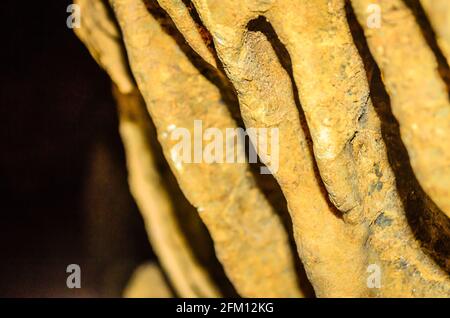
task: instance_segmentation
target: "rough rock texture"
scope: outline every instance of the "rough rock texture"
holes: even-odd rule
[[[400,124],[402,138],[408,151],[413,169],[418,180],[425,191],[442,210],[450,217],[450,138],[450,105],[447,88],[439,74],[436,58],[427,44],[411,11],[401,0],[386,1],[352,0],[356,15],[364,29],[371,51],[383,75],[383,81],[391,99],[393,112]],[[365,22],[367,18],[366,8],[369,3],[377,3],[382,9],[382,28],[368,28]]]
[[[395,188],[394,176],[390,170],[377,117],[371,103],[363,65],[354,44],[347,24],[343,1],[321,1],[300,3],[290,2],[250,1],[228,2],[193,0],[199,15],[212,35],[217,53],[240,98],[241,109],[245,122],[281,127],[281,149],[289,149],[285,161],[280,154],[282,170],[278,172],[277,178],[287,198],[294,224],[299,253],[317,294],[321,296],[417,296],[431,294],[437,295],[449,292],[448,277],[422,250],[409,226]],[[322,242],[310,233],[315,224],[307,225],[301,214],[309,204],[299,204],[300,197],[291,195],[299,190],[298,185],[303,178],[292,162],[296,163],[294,149],[300,144],[299,123],[289,88],[284,93],[288,81],[276,73],[277,61],[263,61],[270,53],[270,47],[261,47],[264,38],[246,30],[249,22],[264,14],[274,26],[292,59],[293,73],[314,146],[315,158],[331,200],[343,214],[343,221],[337,221],[329,210],[322,226],[340,239],[338,243]],[[386,283],[380,290],[367,290],[362,269],[372,263],[381,264]],[[402,269],[398,264],[404,262],[412,266],[420,275],[411,275],[409,268]],[[325,266],[327,257],[333,258],[334,270]],[[392,253],[388,242],[399,245],[398,253]],[[378,218],[386,218],[390,221],[379,226]],[[435,292],[428,287],[430,283],[439,285]],[[344,287],[342,282],[349,279],[355,282]],[[337,274],[337,268],[348,268]],[[284,130],[293,136],[283,135]]]
[[[114,95],[117,101],[119,117],[119,129],[124,145],[127,161],[130,189],[143,216],[151,243],[173,286],[179,296],[184,297],[216,297],[222,295],[218,287],[212,280],[208,272],[209,268],[199,260],[208,258],[208,237],[190,208],[174,202],[183,202],[173,193],[169,193],[164,186],[164,176],[160,175],[160,165],[155,155],[155,150],[152,145],[154,136],[151,123],[144,102],[129,73],[122,43],[117,28],[108,15],[107,7],[100,1],[90,1],[76,0],[82,9],[82,26],[76,33],[86,45],[93,56],[108,73],[114,82]],[[179,217],[183,217],[185,227],[181,226]],[[99,29],[99,25],[108,27]],[[190,240],[185,236],[190,233]],[[197,257],[199,253],[204,257]]]
[[[198,26],[193,19],[186,19],[189,15],[189,8],[185,6],[183,0],[163,0],[158,2],[159,4],[170,16],[177,28],[183,35],[193,50],[203,58],[207,62],[212,66],[216,67],[216,61],[214,56],[205,43],[205,41],[210,40],[204,37],[208,35],[205,33],[198,32]]]
[[[277,206],[272,206],[264,195],[262,187],[246,163],[182,163],[174,147],[178,141],[169,138],[174,128],[183,127],[192,133],[195,120],[202,120],[204,131],[209,127],[224,129],[237,127],[235,118],[247,127],[279,128],[279,168],[273,174],[288,204],[297,252],[317,297],[450,297],[450,223],[449,216],[450,180],[450,107],[447,88],[438,67],[438,62],[410,8],[400,0],[385,1],[351,0],[351,6],[344,0],[297,1],[291,0],[128,0],[110,0],[123,35],[130,66],[156,128],[163,151],[185,196],[197,209],[213,239],[217,256],[238,293],[243,296],[301,296],[307,294],[299,289],[287,229],[282,225]],[[447,27],[443,14],[422,0],[423,6],[431,21],[444,56]],[[368,4],[380,4],[382,25],[379,29],[369,28],[366,22]],[[154,182],[159,176],[155,175],[134,186],[143,201],[148,194],[158,195]],[[266,137],[256,134],[252,140],[261,161],[277,154],[271,147],[266,154],[257,144]],[[367,283],[373,266],[380,269],[381,285],[375,288]],[[141,130],[138,137],[128,133],[121,127],[125,145],[134,143],[148,134]],[[145,143],[126,155],[134,162],[147,154]],[[138,180],[140,173],[136,169],[134,176]],[[444,12],[448,8],[438,1]],[[147,114],[137,113],[139,120]],[[237,98],[239,111],[234,110]]]
[[[143,2],[139,0],[127,1],[115,0],[111,2],[122,30],[132,70],[158,132],[158,137],[166,157],[185,195],[198,210],[214,241],[217,254],[231,280],[240,294],[244,296],[276,296],[285,297],[301,295],[297,285],[292,253],[289,247],[287,235],[279,218],[256,185],[246,164],[180,164],[171,149],[178,142],[167,137],[172,127],[185,127],[192,131],[194,120],[202,120],[203,128],[216,127],[223,130],[236,127],[221,96],[219,88],[214,85],[196,68],[170,35],[165,33],[158,21],[147,10]]]
[[[81,28],[74,28],[75,33],[86,46],[93,57],[101,67],[106,70],[114,83],[118,86],[120,91],[124,93],[129,93],[133,90],[135,86],[128,70],[128,64],[126,60],[126,55],[123,48],[120,33],[114,22],[109,15],[108,8],[101,0],[76,0],[73,2],[80,7]]]
[[[120,124],[119,128],[126,152],[130,189],[143,216],[152,245],[178,294],[183,297],[216,297],[220,295],[220,291],[209,276],[207,270],[195,256],[193,249],[205,251],[203,240],[207,240],[206,236],[202,234],[201,227],[191,221],[190,228],[194,228],[198,240],[189,242],[194,246],[190,246],[177,219],[176,206],[171,202],[171,198],[164,186],[164,182],[159,174],[157,164],[152,151],[150,136],[152,136],[150,123],[143,100],[138,91],[128,94],[122,94],[116,89],[115,94],[119,110]],[[187,213],[193,211],[187,211],[181,215],[186,223],[193,217]]]

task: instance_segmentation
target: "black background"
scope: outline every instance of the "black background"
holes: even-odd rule
[[[59,0],[31,1],[4,0],[0,2],[1,16],[0,154],[0,296],[17,297],[31,297],[118,296],[133,268],[139,263],[153,256],[145,234],[142,221],[128,190],[124,156],[118,132],[115,104],[111,96],[111,81],[90,56],[87,50],[66,25],[68,1]],[[66,287],[66,266],[72,263],[81,265],[82,289],[72,291]]]

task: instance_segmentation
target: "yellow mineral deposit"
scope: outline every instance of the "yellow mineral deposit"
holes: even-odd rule
[[[122,53],[118,56],[117,52],[123,52],[122,40],[115,37],[110,37],[109,34],[120,34],[114,24],[109,20],[106,8],[102,1],[76,0],[81,8],[86,8],[81,16],[82,27],[78,30],[77,34],[85,43],[91,53],[108,73],[115,84],[114,93],[117,102],[119,115],[119,130],[123,141],[127,159],[130,189],[142,214],[152,246],[164,267],[165,271],[178,294],[183,297],[216,297],[220,295],[219,290],[211,280],[206,269],[201,266],[192,251],[195,246],[189,246],[177,219],[173,204],[167,192],[162,185],[151,145],[151,123],[141,96],[134,84],[132,78],[127,69],[126,56]],[[102,25],[109,25],[109,28],[99,28],[91,21],[96,21]],[[189,219],[195,216],[184,214]],[[108,34],[104,34],[105,30],[109,30]]]
[[[425,191],[442,210],[450,217],[450,138],[450,105],[447,87],[439,74],[436,58],[427,43],[411,11],[401,0],[383,1],[361,0],[352,0],[356,14],[364,29],[371,51],[381,70],[386,88],[391,98],[392,110],[400,124],[402,139],[407,147],[413,169],[418,180]],[[380,6],[384,22],[383,27],[379,28],[368,28],[364,23],[366,16],[365,9],[369,3],[375,3]],[[445,28],[436,20],[437,30],[449,29],[449,21],[447,17],[447,24]],[[439,41],[445,49],[447,44],[443,30]]]
[[[448,62],[450,63],[450,2],[446,0],[420,0],[421,5],[422,3],[423,8],[428,16],[436,34],[437,40]]]
[[[311,285],[316,297],[450,297],[450,106],[448,90],[442,69],[448,73],[448,65],[438,60],[436,50],[450,60],[450,6],[447,0],[414,1],[427,14],[419,19],[429,19],[438,49],[430,47],[420,23],[409,5],[400,0],[326,0],[308,1],[286,0],[118,0],[75,0],[82,7],[81,28],[75,30],[96,60],[110,75],[119,113],[119,127],[126,153],[130,187],[143,216],[151,243],[176,296],[217,297],[230,295],[216,274],[218,264],[201,261],[199,255],[218,259],[238,294],[245,297],[307,297],[313,294],[304,286]],[[229,148],[215,149],[216,160],[183,160],[172,136],[174,132],[187,131],[193,144],[213,138],[194,133],[197,122],[205,129],[215,129],[222,139],[228,129],[257,127],[264,129],[251,136],[257,152],[262,161],[277,158],[271,189],[279,187],[287,202],[295,245],[289,240],[290,230],[283,224],[282,205],[273,204],[251,165],[252,161],[227,163],[219,157],[230,155]],[[156,267],[151,267],[147,276],[138,270],[126,292],[127,296],[152,295],[139,290],[138,276],[153,280],[161,289],[160,295],[171,296]],[[181,199],[164,182],[168,172],[174,175],[183,194],[197,211],[175,204]],[[153,144],[159,144],[171,171],[162,172],[156,162],[158,155]],[[277,133],[277,145],[270,144],[267,129]],[[196,233],[196,241],[182,227],[182,223]],[[210,235],[200,226],[193,226],[201,219]],[[213,239],[214,250],[206,243]]]

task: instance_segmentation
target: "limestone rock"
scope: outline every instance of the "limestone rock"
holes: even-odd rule
[[[204,294],[217,295],[215,283],[189,252],[189,242],[179,236],[170,196],[157,187],[163,177],[153,164],[144,121],[148,114],[156,127],[159,143],[184,195],[196,209],[214,241],[216,255],[239,295],[250,297],[299,297],[309,295],[298,284],[299,275],[294,266],[295,254],[289,245],[289,229],[284,228],[280,215],[281,206],[272,206],[248,163],[210,163],[195,159],[195,150],[192,146],[193,162],[186,163],[176,148],[180,141],[171,134],[180,127],[189,136],[195,136],[196,122],[202,122],[202,129],[217,128],[225,137],[227,129],[236,129],[241,119],[245,128],[258,127],[272,132],[267,136],[262,130],[250,136],[260,160],[269,167],[287,202],[295,240],[296,250],[317,297],[450,297],[450,104],[446,82],[438,68],[445,68],[427,42],[420,23],[402,0],[327,0],[307,1],[285,0],[109,0],[120,27],[126,49],[115,47],[113,57],[96,45],[98,37],[116,47],[121,41],[116,36],[103,38],[97,31],[80,35],[100,64],[107,70],[119,89],[116,93],[119,109],[132,100],[140,106],[133,121],[121,116],[121,130],[129,161],[130,183],[142,211],[149,219],[149,235],[158,247],[162,265],[175,286],[178,281],[203,286]],[[420,0],[435,32],[437,42],[448,60],[449,11],[445,1]],[[145,100],[146,108],[138,98],[127,95],[131,76],[122,71],[127,68],[125,51],[139,91]],[[370,4],[380,9],[380,27],[372,27],[367,22]],[[189,264],[197,274],[188,280],[181,264]],[[276,147],[260,148],[260,143],[267,145],[275,132],[279,138]],[[164,244],[158,238],[173,233],[172,244]],[[93,16],[101,16],[103,11],[90,7]],[[174,253],[177,244],[183,245],[182,252]],[[151,209],[150,196],[159,207]],[[273,158],[278,159],[276,167],[268,164]],[[161,218],[166,215],[173,215],[167,221]]]

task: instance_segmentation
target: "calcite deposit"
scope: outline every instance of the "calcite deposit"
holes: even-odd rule
[[[82,9],[81,28],[75,31],[96,60],[110,74],[118,107],[120,130],[126,152],[130,187],[144,218],[151,243],[174,291],[181,297],[215,297],[231,295],[235,292],[246,297],[450,297],[450,111],[448,74],[450,20],[450,7],[446,1],[319,0],[315,1],[283,0],[112,0],[76,0]],[[270,168],[273,178],[262,178],[249,157],[248,162],[227,162],[229,148],[215,155],[216,161],[210,162],[196,156],[196,144],[205,144],[207,138],[193,134],[197,122],[201,122],[203,131],[216,131],[215,138],[226,135],[228,129],[260,127],[249,139],[261,161]],[[189,151],[195,159],[190,163],[179,151],[179,136],[194,136]],[[367,22],[374,11],[380,21],[375,26]],[[232,148],[231,156],[237,155],[238,148]],[[288,215],[284,211],[283,199],[287,204]],[[276,167],[267,163],[277,159]],[[425,13],[418,16],[417,7]]]
[[[157,150],[153,145],[155,137],[151,121],[146,111],[145,105],[141,95],[135,86],[132,75],[128,71],[125,54],[116,52],[124,52],[121,41],[118,37],[119,31],[114,23],[109,19],[106,5],[100,1],[77,0],[84,13],[81,20],[82,27],[77,30],[77,35],[85,42],[91,53],[103,68],[107,71],[114,83],[113,93],[117,102],[119,118],[119,128],[127,158],[130,189],[142,214],[145,223],[150,241],[173,286],[181,297],[216,297],[221,295],[219,288],[214,283],[208,273],[208,269],[203,266],[193,251],[194,246],[190,246],[183,229],[177,220],[180,215],[176,209],[181,207],[181,215],[198,238],[196,246],[204,253],[208,251],[204,242],[208,242],[208,236],[197,223],[200,222],[190,207],[177,205],[180,200],[172,192],[172,199],[164,184],[163,178],[168,177],[158,171]],[[105,25],[109,27],[98,28]]]

